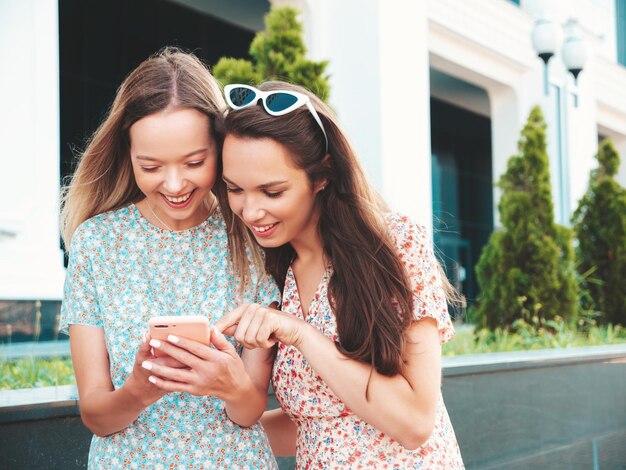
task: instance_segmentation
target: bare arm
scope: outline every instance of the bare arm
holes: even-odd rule
[[[110,377],[108,353],[106,349],[103,330],[99,327],[80,325],[70,325],[70,344],[73,365],[79,393],[81,417],[86,427],[99,436],[106,436],[122,430],[129,426],[145,408],[162,397],[164,393],[148,381],[149,374],[139,366],[141,362],[151,356],[148,344],[143,342],[138,351],[132,374],[122,387],[115,390]]]
[[[270,410],[265,412],[260,420],[268,436],[273,453],[277,456],[293,456],[296,452],[297,426],[281,408]]]
[[[256,349],[252,350],[244,350],[241,357],[244,368],[250,380],[252,389],[247,391],[243,390],[238,401],[231,400],[226,402],[226,411],[230,419],[241,426],[250,426],[256,423],[263,413],[267,406],[267,396],[274,354],[272,350],[264,349]]]
[[[405,334],[407,338],[407,345],[404,354],[405,366],[402,373],[391,377],[385,376],[371,369],[369,365],[348,358],[339,352],[331,340],[312,327],[302,336],[302,340],[297,346],[313,368],[340,399],[358,416],[396,440],[407,449],[415,449],[424,443],[434,430],[437,403],[439,398],[441,383],[441,352],[439,336],[435,320],[423,319],[414,322]],[[367,390],[369,399],[365,399]]]
[[[397,441],[407,449],[415,449],[426,441],[434,428],[437,402],[439,398],[441,382],[441,352],[439,334],[435,320],[428,318],[415,321],[405,334],[407,340],[404,355],[405,366],[402,374],[388,377],[371,370],[369,365],[348,358],[337,350],[333,342],[312,326],[294,316],[261,307],[244,311],[238,316],[233,312],[218,322],[221,330],[233,331],[237,340],[249,347],[268,348],[278,341],[297,347],[316,372],[342,401],[358,416]]]

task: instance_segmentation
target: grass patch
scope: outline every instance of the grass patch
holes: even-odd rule
[[[7,390],[28,388],[74,384],[75,380],[74,373],[70,357],[43,358],[26,357],[14,360],[0,360],[0,390]]]
[[[585,332],[570,326],[566,322],[557,319],[538,326],[519,321],[514,326],[515,330],[498,328],[494,332],[484,329],[474,331],[469,327],[460,328],[455,338],[443,346],[443,354],[447,356],[486,353],[589,346],[626,343],[626,328],[619,326],[591,326]],[[42,358],[27,357],[14,360],[0,360],[0,390],[18,389],[49,386],[75,384],[75,379],[70,357]]]
[[[626,343],[626,328],[619,325],[615,326],[591,326],[584,332],[568,325],[563,320],[547,321],[538,328],[530,325],[523,321],[519,321],[514,324],[514,329],[504,329],[498,328],[493,331],[482,329],[474,331],[468,328],[457,332],[456,338],[443,345],[443,355],[448,356],[500,352],[591,346]]]

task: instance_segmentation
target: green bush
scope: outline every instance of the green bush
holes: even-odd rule
[[[252,60],[228,58],[221,58],[213,69],[213,74],[223,85],[234,83],[255,84],[270,80],[281,80],[301,85],[309,89],[323,100],[327,100],[329,93],[328,75],[324,73],[329,62],[325,61],[316,62],[306,59],[306,49],[302,36],[302,26],[297,19],[297,10],[290,7],[272,7],[270,11],[265,17],[266,30],[257,33],[251,44],[249,52]]]
[[[571,242],[572,235],[569,229],[559,226],[554,222],[548,159],[546,148],[546,125],[539,107],[534,107],[531,112],[518,145],[520,153],[509,158],[507,170],[498,183],[503,193],[498,205],[502,227],[494,231],[482,252],[476,267],[477,278],[481,291],[476,303],[469,312],[470,318],[481,326],[494,330],[499,327],[511,327],[520,319],[532,325],[558,316],[568,319],[576,314],[577,288]]]
[[[40,387],[75,384],[75,379],[71,359],[67,357],[63,358],[38,358],[28,357],[15,360],[3,360],[0,364],[1,375],[0,376],[0,390]]]
[[[598,311],[595,320],[602,324],[609,323],[626,325],[626,190],[614,178],[620,163],[619,155],[610,141],[603,141],[596,156],[599,166],[591,172],[588,190],[581,200],[572,218],[578,244],[576,251],[579,272],[588,278],[587,284],[588,296],[581,298],[581,309],[589,311]]]

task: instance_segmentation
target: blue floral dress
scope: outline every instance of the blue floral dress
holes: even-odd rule
[[[110,364],[110,374],[115,388],[121,387],[132,372],[135,353],[148,327],[149,317],[160,315],[203,314],[213,323],[245,300],[267,305],[280,300],[279,290],[269,277],[252,272],[253,286],[246,291],[243,299],[238,297],[238,279],[233,273],[229,259],[226,227],[219,209],[200,225],[186,230],[171,232],[152,225],[142,216],[134,204],[123,208],[95,216],[79,226],[72,238],[62,306],[60,330],[67,333],[70,324],[90,325],[103,328]],[[89,456],[89,468],[107,469],[122,468],[204,468],[253,469],[277,468],[264,429],[258,424],[246,429],[235,424],[226,415],[223,401],[213,397],[198,397],[184,393],[170,393],[144,410],[129,427],[108,437],[93,436]]]

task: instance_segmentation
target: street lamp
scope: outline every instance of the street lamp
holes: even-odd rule
[[[575,83],[577,84],[577,77],[583,68],[587,58],[587,54],[586,47],[579,30],[577,19],[569,19],[567,23],[563,26],[566,32],[566,38],[563,45],[562,54],[564,63],[569,72],[573,75]]]
[[[565,33],[565,39],[561,53],[564,64],[567,69],[573,76],[575,85],[577,86],[577,79],[585,64],[587,57],[586,45],[582,37],[577,19],[571,18],[562,26]],[[549,92],[548,83],[548,62],[556,53],[558,49],[560,40],[560,28],[552,21],[545,19],[540,19],[536,21],[532,34],[532,40],[533,46],[538,55],[544,62],[544,87],[545,93],[547,96]],[[577,107],[578,96],[574,95],[574,103]]]
[[[548,64],[550,60],[555,54],[558,48],[560,40],[559,29],[555,23],[546,19],[540,19],[536,21],[531,37],[533,46],[538,55],[544,61],[544,91],[547,96],[549,91],[548,84]]]

